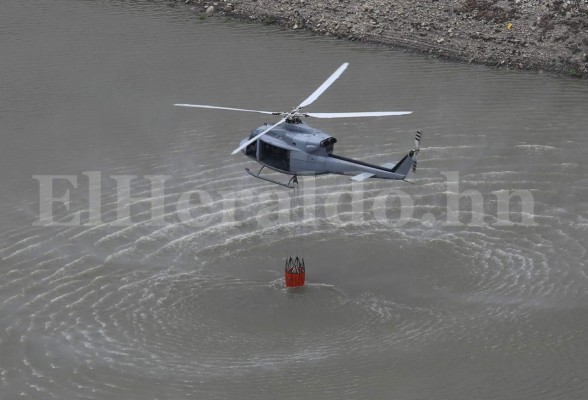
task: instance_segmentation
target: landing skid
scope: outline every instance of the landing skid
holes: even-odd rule
[[[295,188],[295,184],[299,184],[298,183],[297,175],[293,175],[287,183],[283,183],[260,175],[262,170],[266,167],[262,166],[260,170],[256,173],[250,172],[249,168],[245,168],[248,174],[256,178],[269,182],[282,186],[293,189]]]

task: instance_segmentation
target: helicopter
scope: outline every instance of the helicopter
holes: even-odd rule
[[[240,145],[231,154],[241,153],[262,165],[258,172],[253,172],[246,168],[247,173],[256,178],[293,189],[298,182],[297,176],[312,176],[330,174],[350,175],[353,181],[364,181],[371,178],[382,179],[402,180],[413,183],[406,178],[410,171],[416,172],[417,161],[416,157],[420,150],[421,132],[417,131],[415,138],[415,148],[409,151],[399,162],[377,165],[333,154],[337,139],[328,134],[305,123],[302,119],[307,117],[320,118],[342,118],[410,115],[413,111],[348,112],[338,113],[325,113],[307,112],[303,109],[318,99],[341,75],[350,64],[344,63],[307,98],[289,112],[277,112],[194,104],[174,104],[174,106],[224,110],[266,114],[281,117],[279,121],[271,125],[267,124],[253,129],[249,137],[240,141]],[[266,168],[291,176],[286,184],[260,174]]]

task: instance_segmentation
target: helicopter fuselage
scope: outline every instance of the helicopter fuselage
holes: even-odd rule
[[[288,111],[268,111],[200,104],[175,103],[174,106],[234,111],[279,116],[280,120],[271,125],[267,124],[253,130],[248,138],[241,140],[240,144],[231,154],[240,152],[263,166],[256,174],[246,169],[249,174],[257,178],[292,188],[297,184],[299,175],[316,175],[331,174],[352,175],[351,180],[362,181],[371,178],[405,180],[410,170],[416,171],[416,156],[420,149],[421,132],[417,131],[415,138],[415,147],[397,163],[387,163],[377,165],[333,154],[334,144],[338,141],[329,135],[304,123],[301,119],[309,117],[322,119],[397,116],[411,114],[411,111],[328,112],[330,113],[307,112],[306,108],[319,98],[341,75],[350,64],[344,63],[311,94],[297,106]],[[289,182],[285,184],[260,175],[265,167],[291,176]]]
[[[271,169],[293,176],[308,176],[328,174],[354,175],[355,180],[363,180],[369,178],[373,178],[403,180],[413,164],[412,156],[410,153],[397,164],[387,163],[381,166],[333,154],[334,144],[338,141],[333,137],[301,121],[285,122],[279,125],[242,150],[246,156]],[[252,130],[250,138],[243,139],[243,143],[266,129],[265,125]]]

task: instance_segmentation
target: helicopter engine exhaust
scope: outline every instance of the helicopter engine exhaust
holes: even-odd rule
[[[328,137],[330,138],[325,139],[320,142],[320,146],[323,147],[327,147],[336,143],[337,143],[337,139],[333,137]]]

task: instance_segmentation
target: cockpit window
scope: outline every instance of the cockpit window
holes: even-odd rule
[[[256,157],[257,149],[257,145],[258,141],[254,141],[253,143],[249,144],[246,148],[246,154],[247,156]]]

